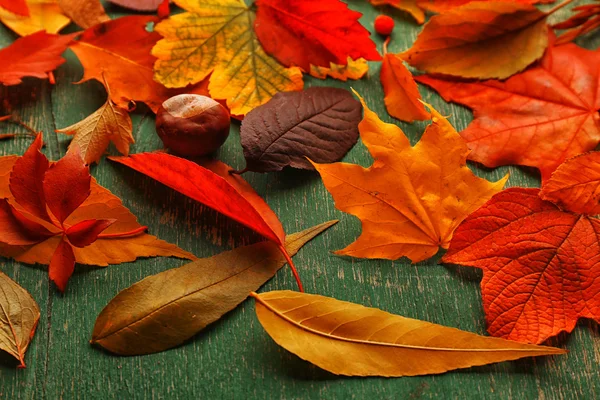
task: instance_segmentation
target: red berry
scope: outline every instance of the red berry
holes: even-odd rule
[[[374,24],[375,31],[380,35],[384,36],[388,36],[392,33],[394,26],[394,20],[390,17],[386,15],[380,15],[376,17]]]

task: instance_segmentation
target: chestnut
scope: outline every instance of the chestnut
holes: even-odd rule
[[[214,152],[223,144],[229,135],[230,123],[230,116],[228,110],[222,105],[209,97],[193,94],[181,94],[170,98],[163,102],[158,111],[156,119],[156,130],[165,147],[169,149],[175,154],[188,157],[204,156]]]

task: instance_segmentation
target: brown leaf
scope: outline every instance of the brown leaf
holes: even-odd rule
[[[99,0],[57,0],[58,4],[62,10],[68,17],[72,19],[74,23],[85,29],[100,23],[110,20]]]
[[[28,292],[0,271],[0,348],[15,357],[20,363],[19,367],[25,368],[24,357],[25,353],[34,335],[40,316],[40,311],[38,305]]]
[[[122,355],[133,355],[153,353],[166,350],[182,343],[233,309],[273,276],[287,262],[277,246],[269,242],[262,242],[232,250],[148,277],[121,292],[105,307],[97,318],[91,341],[114,353]],[[290,256],[294,255],[302,246],[338,221],[330,221],[288,236],[285,245]]]
[[[529,345],[496,338],[486,337],[452,328],[388,313],[381,310],[322,296],[288,291],[275,291],[262,294],[251,294],[256,300],[256,311],[259,320],[269,335],[281,346],[300,357],[334,374],[353,376],[375,376],[396,377],[443,373],[452,370],[535,356],[562,354],[567,351],[558,348]]]

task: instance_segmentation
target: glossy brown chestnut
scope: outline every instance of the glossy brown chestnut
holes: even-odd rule
[[[230,123],[230,116],[228,110],[218,102],[206,96],[191,94],[182,94],[170,98],[163,102],[157,113],[156,122],[156,130],[165,147],[169,149],[175,154],[190,157],[207,155],[217,150],[225,141],[229,135]]]

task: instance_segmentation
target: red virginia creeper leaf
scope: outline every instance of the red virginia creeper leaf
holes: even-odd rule
[[[51,259],[49,266],[49,277],[56,285],[61,292],[65,291],[69,279],[74,271],[75,263],[75,256],[73,252],[73,249],[69,243],[63,237],[56,249]]]
[[[65,62],[61,55],[67,48],[69,44],[77,34],[63,35],[50,34],[42,31],[18,39],[7,47],[0,50],[0,84],[9,85],[15,85],[22,82],[22,78],[28,76],[40,78],[47,78],[47,73],[52,71]]]
[[[0,199],[0,242],[11,245],[30,245],[38,243],[54,235],[54,234],[41,225],[35,222],[29,220],[13,207],[9,204],[7,199]]]
[[[61,223],[89,197],[90,193],[91,177],[89,172],[89,168],[84,162],[77,147],[73,147],[64,157],[50,167],[47,172],[43,183],[45,196],[48,207],[54,215]]]
[[[561,211],[553,204],[539,198],[539,189],[511,188],[496,195],[483,206],[468,217],[456,230],[447,253],[443,258],[442,262],[478,267],[484,272],[481,288],[488,329],[491,335],[523,342],[540,343],[562,331],[571,332],[579,318],[590,318],[600,322],[600,230],[600,221],[586,216]]]
[[[99,235],[116,221],[115,219],[99,220],[91,219],[93,220],[88,220],[82,221],[68,228],[65,233],[70,243],[74,246],[81,248],[88,246],[97,240]]]
[[[51,222],[46,206],[43,188],[43,182],[44,176],[49,167],[49,162],[45,155],[40,152],[43,144],[42,136],[40,133],[33,143],[22,156],[15,163],[11,172],[9,187],[17,203],[34,216],[42,219],[46,221]]]
[[[541,64],[505,81],[462,82],[440,79],[425,75],[416,77],[417,81],[432,87],[447,101],[453,101],[473,109],[474,121],[461,134],[472,151],[468,157],[489,167],[514,164],[538,167],[545,181],[558,166],[567,159],[595,148],[600,141],[600,97],[597,89],[600,85],[600,52],[587,50],[572,44],[567,44],[549,49]]]
[[[26,0],[0,0],[0,7],[13,13],[19,15],[26,16],[30,15],[29,9],[27,5]]]
[[[369,33],[358,21],[362,13],[350,10],[346,4],[339,0],[256,0],[257,14],[255,24],[255,32],[265,51],[286,66],[298,66],[310,72],[310,64],[327,68],[331,64],[346,65],[349,57],[355,60],[361,57],[373,61],[382,59],[369,35]]]

